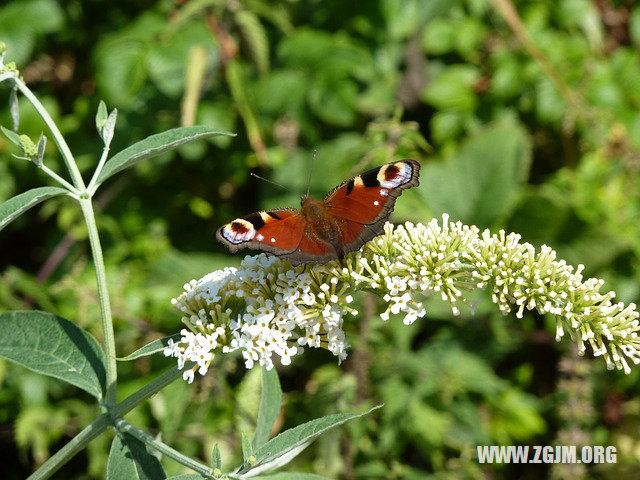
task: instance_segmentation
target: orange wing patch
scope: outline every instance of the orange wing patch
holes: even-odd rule
[[[324,242],[320,240],[312,238],[308,235],[304,235],[299,245],[299,249],[302,253],[306,254],[319,255],[323,255],[334,250],[331,246]]]
[[[337,217],[365,224],[374,224],[387,219],[393,209],[396,198],[401,195],[403,190],[418,185],[418,180],[420,165],[411,159],[381,166],[364,173],[345,182],[332,191],[325,197],[324,202],[328,212]]]
[[[303,236],[306,223],[302,216],[288,212],[260,212],[264,215],[272,214],[278,216],[278,218],[267,218],[265,224],[262,228],[258,229],[254,240],[281,250],[292,250],[298,247]]]
[[[269,211],[257,212],[235,220],[219,228],[215,236],[233,252],[243,248],[250,248],[264,250],[276,255],[280,255],[291,252],[297,248],[303,236],[306,225],[306,221],[299,211],[294,209],[282,209]]]
[[[353,190],[348,195],[346,186],[335,192],[326,202],[326,207],[329,213],[337,217],[365,224],[372,223],[383,209],[386,203],[390,200],[389,195],[390,190],[385,188],[377,187],[354,186]]]

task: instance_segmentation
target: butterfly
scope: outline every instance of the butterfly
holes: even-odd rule
[[[373,238],[383,233],[383,227],[393,210],[395,202],[404,189],[419,185],[420,164],[413,160],[404,160],[383,165],[347,180],[329,192],[321,201],[305,195],[301,196],[301,209],[285,208],[257,212],[234,220],[218,229],[215,237],[233,253],[243,248],[257,249],[290,261],[292,265],[312,263],[325,263],[336,258],[341,259],[348,253],[356,250]]]

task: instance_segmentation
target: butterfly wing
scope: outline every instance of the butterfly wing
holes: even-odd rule
[[[341,239],[343,246],[343,254],[358,249],[365,243],[383,232],[383,227],[393,210],[396,200],[401,194],[403,190],[419,185],[419,178],[420,164],[410,159],[391,163],[372,169],[345,182],[327,194],[323,202],[328,213],[337,219],[341,234]]]
[[[306,230],[297,249],[280,257],[290,261],[292,265],[296,265],[312,263],[325,263],[338,257],[334,248],[324,241],[318,238],[311,232]]]
[[[280,256],[286,256],[298,248],[303,238],[306,222],[300,211],[295,209],[279,209],[254,213],[234,220],[218,229],[216,233],[216,238],[232,252],[245,248],[261,250]]]
[[[306,263],[323,263],[342,256],[361,247],[364,243],[383,232],[383,226],[393,209],[396,199],[404,189],[418,185],[420,165],[411,159],[378,167],[344,182],[326,195],[321,204],[332,232],[338,231],[338,236],[331,234],[329,240],[318,235],[315,226],[308,228],[307,220],[299,209],[283,209],[258,212],[235,220],[219,228],[216,233],[217,239],[228,247],[231,253],[243,248],[259,249],[288,260],[294,265]]]

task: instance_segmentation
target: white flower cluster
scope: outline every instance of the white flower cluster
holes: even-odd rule
[[[477,235],[477,227],[464,225],[460,222],[452,223],[448,222],[448,216],[444,215],[442,225],[434,218],[428,225],[408,223],[395,227],[389,223],[385,225],[384,234],[374,239],[366,245],[361,253],[354,258],[357,261],[350,273],[355,281],[355,286],[376,292],[387,302],[387,307],[381,315],[382,320],[388,320],[391,314],[404,313],[403,322],[408,325],[425,316],[426,312],[422,302],[427,294],[435,293],[451,304],[453,315],[459,315],[457,301],[466,302],[461,291],[472,289],[471,276],[461,261],[461,254],[472,247],[473,242]]]
[[[541,314],[553,314],[556,319],[556,340],[560,340],[567,328],[572,339],[577,341],[580,355],[586,351],[586,342],[591,346],[594,356],[603,356],[609,369],[618,368],[630,373],[628,358],[635,364],[640,363],[639,315],[633,302],[627,306],[620,302],[614,303],[615,292],[600,293],[604,280],[594,278],[583,279],[582,273],[584,266],[580,265],[575,269],[563,260],[557,260],[555,251],[544,244],[538,254],[530,243],[520,243],[520,235],[513,233],[508,235],[502,230],[497,236],[485,231],[475,244],[475,248],[465,253],[464,258],[475,267],[473,274],[479,288],[490,285],[493,300],[505,314],[510,312],[512,307],[517,308],[516,317],[522,318],[524,309],[537,311]]]
[[[326,348],[343,361],[348,347],[342,327],[344,313],[349,312],[355,315],[357,311],[348,306],[354,299],[346,293],[346,288],[336,289],[337,279],[329,274],[324,265],[297,271],[287,262],[263,254],[245,257],[240,268],[229,268],[209,274],[197,281],[193,280],[184,287],[186,291],[172,301],[176,309],[183,314],[182,322],[188,327],[181,331],[182,337],[178,343],[171,342],[164,350],[164,355],[178,358],[178,368],[183,368],[186,362],[195,362],[195,366],[183,374],[184,380],[193,381],[195,369],[203,376],[207,371],[219,346],[224,354],[239,350],[244,358],[246,367],[251,368],[257,363],[269,369],[273,368],[273,354],[277,355],[283,365],[290,364],[292,356],[302,352],[304,346]]]
[[[189,361],[195,364],[182,375],[191,383],[196,371],[204,376],[217,352],[229,353],[239,349],[248,369],[257,364],[272,368],[274,353],[285,366],[306,347],[325,348],[343,361],[348,347],[342,326],[345,313],[358,314],[350,305],[354,291],[363,290],[375,293],[387,303],[381,318],[402,314],[404,323],[409,325],[426,314],[423,302],[428,294],[436,294],[450,304],[454,315],[459,314],[458,302],[466,302],[462,292],[489,286],[493,300],[505,315],[516,307],[516,316],[521,318],[525,309],[556,315],[558,341],[566,328],[584,351],[587,341],[596,355],[602,355],[610,366],[630,371],[625,357],[640,364],[640,349],[638,315],[633,304],[612,303],[615,293],[599,294],[603,281],[596,279],[582,280],[582,265],[575,270],[563,261],[558,261],[553,250],[544,245],[538,255],[529,243],[520,243],[520,236],[500,231],[498,235],[456,222],[450,222],[444,214],[441,225],[436,218],[426,224],[385,225],[384,233],[344,259],[321,265],[292,267],[288,262],[263,254],[245,257],[239,268],[226,268],[189,283],[182,294],[172,301],[186,327],[179,342],[171,342],[164,351],[165,355],[176,357],[180,369]]]

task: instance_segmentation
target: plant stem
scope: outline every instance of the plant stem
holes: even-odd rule
[[[106,361],[106,388],[105,403],[108,408],[112,408],[117,403],[117,374],[115,344],[113,325],[111,314],[109,298],[104,261],[92,204],[91,198],[84,198],[80,197],[79,201],[86,223],[95,266],[99,300],[100,304]]]
[[[173,459],[177,462],[188,467],[204,476],[213,477],[213,469],[182,454],[176,450],[136,427],[123,419],[116,420],[116,428],[120,431],[128,434],[136,438],[142,442]]]
[[[42,104],[21,79],[16,76],[13,79],[16,85],[21,92],[29,101],[34,107],[49,129],[67,167],[71,175],[73,183],[77,190],[81,191],[85,191],[85,185],[74,158],[64,138],[53,120]]]
[[[66,188],[76,196],[76,197],[80,195],[80,191],[77,189],[63,178],[43,164],[39,168],[48,175]]]
[[[178,367],[173,367],[165,372],[117,405],[111,410],[114,418],[122,417],[140,403],[150,397],[181,376],[183,370],[178,370]],[[186,369],[190,368],[190,364],[186,364],[184,368]]]
[[[6,80],[11,79],[13,79],[12,80],[16,78],[16,73],[12,71],[11,71],[0,74],[0,83]]]
[[[105,145],[100,159],[97,167],[91,179],[87,189],[90,195],[94,194],[96,187],[96,183],[99,176],[105,163],[110,149],[109,145]]]
[[[80,451],[92,440],[107,429],[112,424],[113,420],[123,416],[139,404],[153,395],[177,378],[179,378],[182,372],[175,367],[165,372],[138,391],[133,394],[122,402],[111,409],[111,416],[107,413],[101,414],[88,426],[44,463],[39,469],[30,476],[28,480],[42,480],[48,478]],[[187,364],[185,368],[191,367]]]
[[[41,465],[39,469],[26,479],[29,480],[41,480],[46,479],[53,475],[56,471],[66,463],[76,454],[83,449],[91,441],[107,429],[111,423],[109,415],[105,413],[100,415],[89,425],[84,429],[63,447]]]

